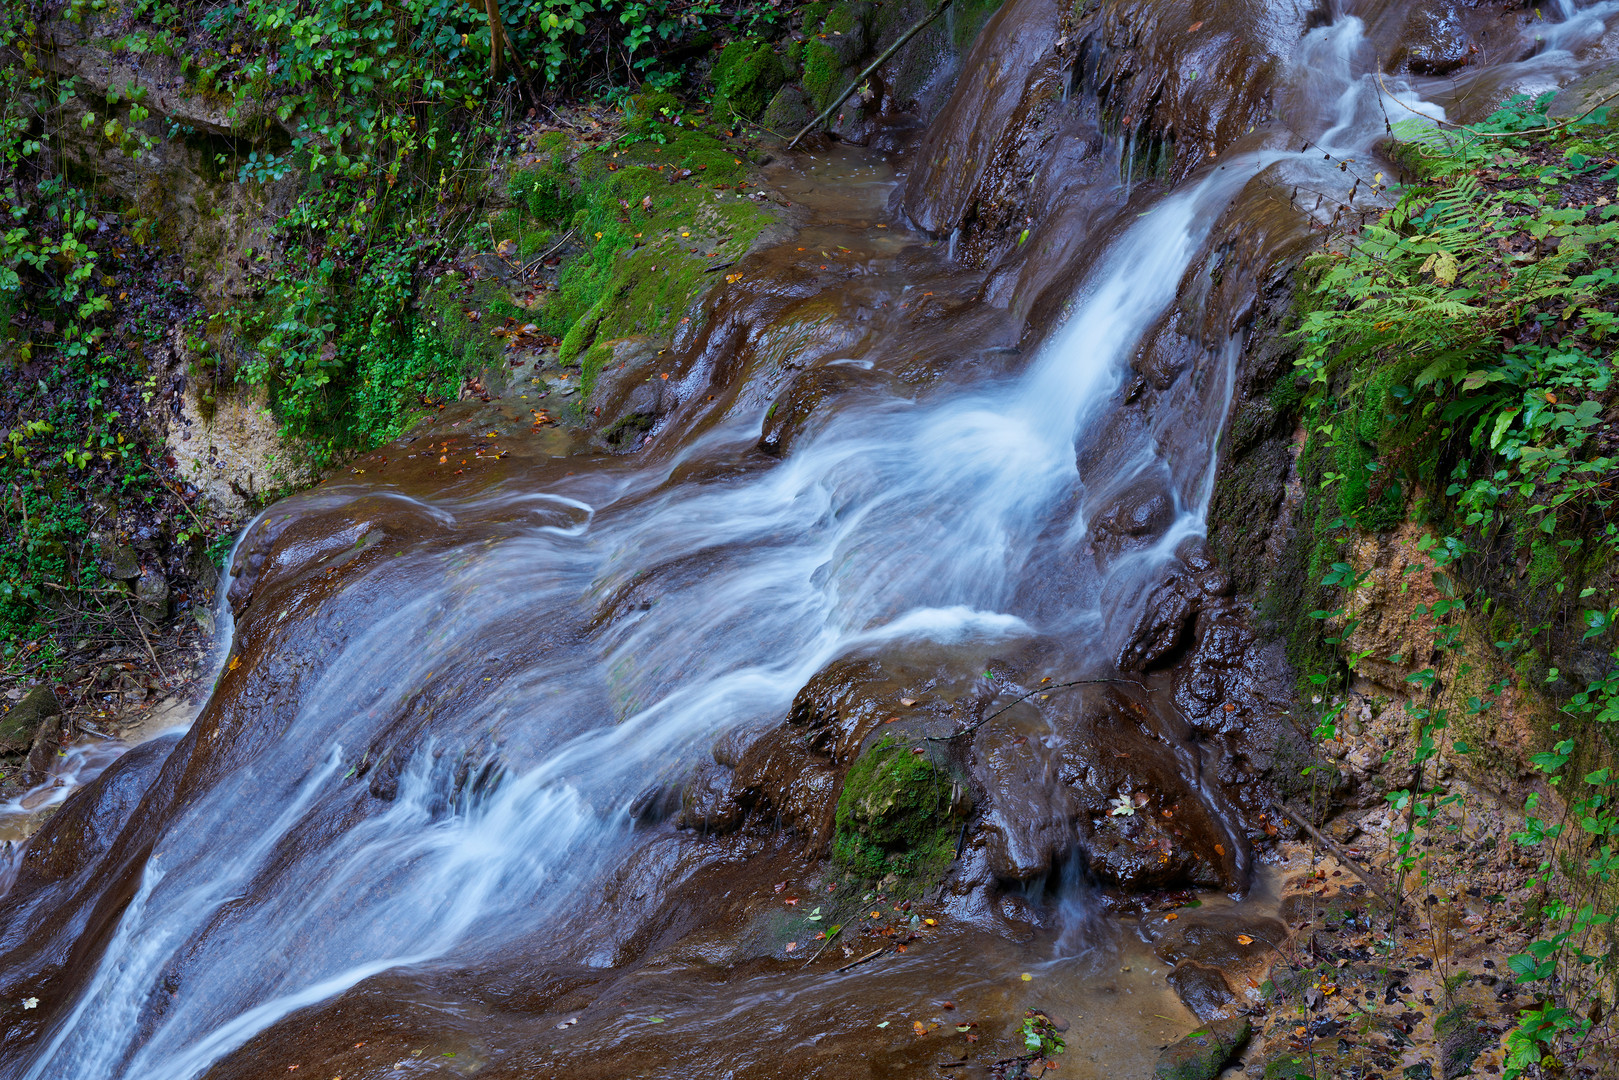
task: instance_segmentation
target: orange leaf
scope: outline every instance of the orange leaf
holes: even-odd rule
[[[1195,32],[1201,28],[1204,22],[1200,20],[1201,21],[1196,22],[1189,27],[1187,32],[1190,33]]]
[[[1174,920],[1178,918],[1178,914],[1174,913],[1170,913],[1165,915],[1166,921],[1170,921]]]
[[[1252,944],[1254,939],[1249,936],[1244,934],[1244,935],[1237,935],[1237,941],[1244,946]]]

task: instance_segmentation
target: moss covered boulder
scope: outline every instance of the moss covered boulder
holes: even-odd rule
[[[786,67],[772,45],[766,41],[738,40],[727,45],[716,62],[713,71],[713,79],[716,91],[716,111],[723,116],[728,110],[748,119],[757,119],[789,77]]]
[[[1251,1023],[1245,1016],[1210,1023],[1166,1048],[1160,1055],[1154,1071],[1154,1080],[1213,1080],[1231,1058],[1247,1041],[1251,1033]]]
[[[834,851],[836,860],[856,873],[875,880],[886,876],[913,877],[940,874],[952,860],[960,824],[971,808],[965,787],[927,745],[909,745],[886,735],[857,759],[846,778],[836,808]]]

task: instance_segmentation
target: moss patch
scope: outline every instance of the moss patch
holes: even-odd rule
[[[524,172],[512,187],[521,197],[510,237],[526,247],[524,228],[540,228],[547,219],[561,225],[558,215],[572,211],[560,233],[571,229],[570,251],[553,292],[531,316],[544,332],[561,339],[560,359],[565,363],[581,362],[583,387],[588,396],[601,363],[601,350],[591,349],[596,342],[635,335],[668,336],[685,320],[697,318],[693,309],[700,295],[722,278],[711,270],[740,259],[777,214],[775,206],[741,195],[752,167],[744,145],[723,139],[718,132],[669,122],[678,110],[650,99],[669,95],[651,95],[632,110],[656,136],[626,147],[595,146],[570,157],[558,149],[539,170]]]
[[[715,64],[713,71],[713,80],[716,90],[715,113],[722,116],[731,111],[750,119],[759,117],[776,92],[788,80],[786,67],[770,43],[761,41],[735,41],[728,44]]]
[[[837,806],[833,855],[838,862],[866,878],[879,879],[891,873],[904,878],[941,874],[953,857],[958,827],[964,815],[955,794],[961,788],[947,770],[911,746],[885,736],[856,760],[845,781]]]

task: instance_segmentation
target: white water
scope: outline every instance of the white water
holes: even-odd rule
[[[330,997],[381,971],[496,947],[549,926],[629,843],[627,805],[653,782],[677,778],[722,729],[779,720],[797,689],[827,661],[861,648],[914,640],[988,648],[1040,634],[1102,634],[1104,602],[1204,527],[1218,437],[1230,399],[1235,348],[1210,369],[1221,385],[1203,394],[1204,413],[1164,421],[1201,426],[1191,458],[1170,461],[1153,438],[1105,478],[1079,475],[1074,451],[1107,415],[1140,338],[1164,310],[1222,210],[1243,185],[1268,167],[1335,172],[1319,155],[1268,151],[1235,156],[1155,206],[1118,240],[1081,290],[1067,323],[1018,378],[965,391],[841,412],[805,436],[781,465],[734,484],[660,489],[667,473],[581,478],[566,490],[526,496],[542,509],[569,509],[572,523],[539,525],[502,543],[447,555],[410,554],[417,579],[444,582],[351,637],[303,702],[286,736],[219,782],[168,826],[92,982],[33,1059],[27,1078],[188,1080],[287,1014]],[[356,786],[343,783],[380,716],[408,715],[477,660],[456,650],[501,625],[521,626],[629,586],[653,567],[654,603],[576,648],[559,647],[501,679],[455,725],[497,744],[507,779],[483,797],[453,796],[454,756],[418,751],[386,808],[302,847],[317,807],[353,803]],[[1063,624],[1039,624],[1015,602],[1019,583],[1043,572],[1038,561],[1083,554],[1096,486],[1114,490],[1151,475],[1169,476],[1178,518],[1150,552],[1092,574]],[[1350,18],[1306,36],[1295,64],[1327,108],[1301,132],[1340,157],[1365,152],[1383,130],[1379,87],[1366,71],[1358,21]],[[756,418],[708,434],[682,460],[757,437]],[[1400,88],[1409,103],[1437,116],[1437,107]],[[1039,544],[1058,525],[1059,551]],[[164,974],[183,970],[184,979],[166,991]]]

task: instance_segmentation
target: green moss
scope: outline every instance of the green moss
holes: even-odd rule
[[[1001,0],[965,0],[957,6],[951,25],[952,29],[951,45],[959,51],[964,50],[971,46],[982,28],[1001,5]]]
[[[804,73],[801,81],[804,89],[818,108],[824,108],[835,94],[844,87],[843,67],[835,51],[820,40],[810,40],[805,43],[804,54]]]
[[[904,877],[932,876],[942,872],[952,859],[960,820],[964,815],[956,794],[961,788],[947,770],[911,746],[885,736],[856,760],[846,778],[837,805],[833,855],[840,863],[866,878],[879,879],[891,873]]]
[[[731,110],[747,118],[757,118],[787,78],[786,69],[770,42],[739,40],[728,44],[713,68],[713,80],[716,90],[715,112],[721,116]]]
[[[635,135],[647,135],[653,132],[662,121],[681,112],[682,108],[680,100],[672,94],[665,92],[658,92],[638,95],[628,99],[624,106],[625,124],[628,131]]]
[[[583,365],[583,389],[588,396],[599,364],[589,363],[595,343],[633,335],[667,335],[691,317],[696,299],[718,280],[709,268],[739,259],[775,215],[772,210],[727,191],[751,169],[744,154],[711,134],[665,123],[658,128],[664,144],[643,142],[614,154],[586,153],[572,166],[570,176],[576,209],[568,225],[585,248],[569,259],[559,275],[556,291],[534,318],[544,331],[561,339],[560,360]]]
[[[1530,546],[1530,558],[1528,568],[1529,583],[1533,587],[1539,588],[1562,576],[1563,569],[1556,546],[1548,541],[1537,539]]]
[[[831,7],[824,18],[823,31],[829,34],[847,34],[853,31],[857,23],[856,12],[851,4],[839,4]]]

